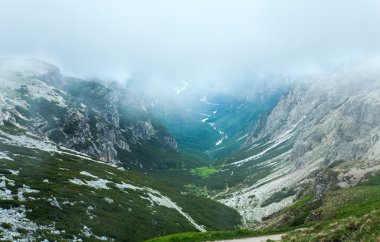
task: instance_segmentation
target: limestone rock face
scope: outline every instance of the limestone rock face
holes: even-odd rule
[[[164,139],[165,144],[166,144],[172,148],[172,149],[177,150],[178,150],[178,145],[176,141],[173,137],[169,136],[165,136]]]
[[[363,161],[363,167],[354,168],[355,163],[351,163],[345,170],[348,174],[351,169],[360,169],[360,174],[378,169],[379,162],[371,163],[370,160],[380,161],[380,69],[368,69],[359,67],[351,70],[346,69],[316,77],[295,81],[293,86],[272,111],[259,120],[247,139],[241,151],[251,155],[232,162],[228,168],[241,177],[243,172],[247,178],[242,181],[239,187],[229,188],[228,192],[220,195],[220,201],[230,206],[238,209],[248,222],[261,221],[263,217],[275,212],[291,204],[297,198],[290,193],[284,195],[282,200],[264,207],[259,206],[265,201],[276,194],[280,194],[293,189],[314,189],[316,198],[321,199],[324,193],[329,187],[328,178],[314,175],[339,159],[344,165],[349,161]],[[251,181],[248,170],[266,172],[269,174],[260,179]],[[254,154],[248,152],[255,149],[259,152]],[[341,180],[341,186],[345,186],[345,180]]]
[[[34,60],[0,60],[0,119],[0,125],[12,125],[26,129],[35,134],[47,137],[59,145],[85,153],[114,164],[121,163],[139,167],[143,164],[147,167],[156,166],[153,159],[148,166],[135,155],[150,141],[156,146],[177,152],[177,142],[162,128],[158,129],[159,123],[152,121],[148,113],[134,102],[128,102],[129,98],[124,98],[125,93],[132,94],[126,90],[114,85],[107,86],[99,81],[89,81],[63,77],[58,68],[50,64]],[[165,159],[158,157],[157,163]],[[139,100],[136,96],[133,100]],[[154,157],[152,153],[150,157]]]
[[[298,164],[318,159],[326,159],[331,161],[340,159],[349,160],[365,157],[379,157],[379,153],[376,145],[379,133],[380,115],[380,99],[379,76],[375,75],[371,76],[361,75],[354,76],[349,74],[341,76],[325,77],[319,80],[305,81],[298,84],[286,95],[282,99],[277,106],[266,119],[266,124],[260,131],[254,130],[255,138],[252,134],[245,146],[248,146],[262,137],[269,136],[273,138],[287,130],[294,129],[297,133],[297,137],[291,153],[291,160]]]

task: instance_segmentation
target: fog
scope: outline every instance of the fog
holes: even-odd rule
[[[160,87],[180,88],[183,82],[189,83],[189,87],[207,87],[213,89],[228,89],[232,87],[252,85],[274,78],[280,82],[286,79],[281,77],[319,73],[346,63],[357,63],[378,58],[380,51],[380,2],[373,0],[316,0],[312,1],[296,0],[227,1],[215,0],[170,1],[164,0],[157,1],[77,0],[54,1],[46,0],[25,1],[21,0],[0,1],[0,57],[29,57],[41,59],[58,65],[64,74],[86,78],[93,77],[121,81],[136,80],[156,90]]]

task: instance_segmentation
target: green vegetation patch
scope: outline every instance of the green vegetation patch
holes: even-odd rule
[[[296,194],[296,191],[293,189],[284,189],[274,194],[267,199],[262,203],[261,207],[264,207],[270,205],[270,204],[279,202],[286,198],[290,196],[292,196]]]
[[[209,193],[209,192],[206,186],[200,187],[193,184],[186,184],[185,187],[188,192],[197,196],[208,197]]]
[[[274,226],[281,227],[292,227],[303,226],[308,225],[306,221],[311,212],[316,209],[321,205],[321,202],[313,199],[313,194],[308,194],[290,206],[270,216],[267,220],[272,220],[272,218],[277,222]]]
[[[130,189],[119,189],[116,184],[125,183],[140,187],[150,187],[169,197],[199,224],[203,225],[209,230],[216,230],[235,229],[240,223],[240,217],[236,211],[223,205],[206,198],[198,197],[190,194],[186,195],[143,174],[121,170],[106,164],[89,160],[61,151],[63,153],[49,152],[1,143],[0,151],[5,153],[14,160],[0,159],[0,176],[13,181],[14,185],[6,184],[7,189],[11,190],[14,200],[0,200],[0,207],[4,209],[16,208],[22,206],[26,207],[26,218],[39,225],[54,225],[55,229],[61,231],[61,234],[55,234],[45,230],[26,231],[22,234],[32,234],[35,238],[46,239],[51,241],[72,240],[75,236],[93,241],[97,240],[95,236],[102,236],[119,241],[140,241],[167,234],[196,231],[195,227],[183,216],[176,210],[152,202],[146,191]],[[18,190],[22,189],[24,185],[39,191],[35,193],[24,193],[25,200],[17,199]],[[94,182],[91,184],[100,184],[99,188],[83,185],[83,182]],[[91,229],[93,235],[85,236],[86,227]],[[10,229],[8,224],[1,224],[2,228]],[[102,188],[102,181],[106,183],[107,189]],[[14,174],[9,171],[18,171],[18,174]],[[221,219],[225,215],[229,219]],[[79,185],[73,181],[79,181]]]
[[[342,218],[355,215],[356,216],[362,215],[370,212],[375,209],[380,208],[380,186],[358,186],[353,188],[342,189],[335,191],[331,191],[327,193],[323,203],[322,207],[317,210],[321,213],[321,219],[326,220]]]
[[[366,179],[363,180],[360,184],[360,185],[373,186],[380,186],[380,171],[377,172],[372,174],[367,175]]]
[[[209,176],[218,172],[219,170],[217,168],[209,166],[204,166],[206,167],[202,167],[191,169],[191,174],[194,175],[200,176],[206,178],[204,177],[209,177]]]
[[[312,227],[306,229],[298,230],[291,232],[281,239],[284,241],[300,242],[309,241],[337,241],[341,242],[345,241],[349,242],[358,241],[375,242],[379,241],[380,237],[380,208],[360,217],[353,216],[343,219],[335,220],[331,222],[326,223],[326,222],[319,223]]]
[[[276,234],[290,230],[287,228],[281,228],[283,229],[278,229],[256,230],[250,230],[244,229],[246,230],[228,231],[221,231],[199,232],[194,232],[177,234],[156,238],[146,242],[184,242],[207,241],[212,241],[230,239],[239,238],[243,238],[259,236],[263,235]]]

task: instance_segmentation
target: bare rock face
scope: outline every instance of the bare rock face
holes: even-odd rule
[[[148,140],[155,136],[156,135],[156,131],[150,121],[138,121],[136,124],[130,127],[129,128],[133,134],[133,137],[137,140],[135,141],[144,140]]]
[[[372,73],[365,73],[354,76],[347,74],[341,76],[337,75],[332,77],[328,76],[318,80],[301,82],[294,87],[279,103],[266,120],[266,124],[255,138],[251,138],[249,142],[251,143],[263,137],[268,136],[274,137],[288,130],[295,128],[298,134],[291,155],[291,160],[298,164],[324,158],[331,160],[343,159],[348,160],[371,156],[378,158],[380,154],[376,148],[376,138],[379,134],[380,114],[380,76]]]
[[[314,189],[316,198],[321,199],[324,193],[329,187],[330,177],[312,175],[337,160],[350,161],[357,161],[380,160],[380,73],[379,69],[356,68],[343,70],[317,77],[296,81],[293,88],[284,96],[273,110],[259,121],[244,145],[243,150],[256,149],[261,146],[270,148],[262,148],[260,153],[240,160],[231,162],[229,168],[236,173],[240,166],[244,166],[246,170],[256,170],[262,167],[271,171],[268,175],[252,183],[247,179],[243,181],[244,187],[230,188],[228,192],[221,195],[219,200],[224,203],[239,210],[248,222],[260,222],[262,218],[283,208],[290,205],[297,198],[290,194],[282,200],[264,207],[260,207],[261,203],[275,194],[280,194],[283,189]],[[293,146],[286,152],[281,154],[280,148],[285,146],[287,142]],[[360,171],[373,171],[372,167],[380,169],[375,163]],[[353,164],[344,171],[354,169]],[[251,197],[255,197],[256,202],[252,203]],[[346,183],[342,180],[342,186]],[[265,155],[270,158],[264,159]]]
[[[11,125],[26,129],[36,134],[47,137],[59,145],[97,157],[101,160],[115,164],[128,162],[128,156],[137,157],[131,153],[137,153],[148,141],[155,140],[155,145],[160,146],[164,149],[178,150],[176,142],[165,130],[158,130],[155,123],[151,121],[149,115],[138,106],[121,100],[124,94],[122,89],[116,86],[109,88],[98,81],[90,81],[66,78],[62,76],[58,68],[50,64],[34,60],[0,60],[0,110],[0,125]],[[134,111],[125,111],[130,109]]]
[[[314,198],[320,201],[322,201],[324,197],[325,192],[330,189],[333,183],[336,182],[336,173],[328,169],[326,169],[322,167],[316,174],[316,175],[314,179]]]
[[[164,142],[173,149],[177,151],[178,151],[178,145],[176,141],[173,137],[169,136],[164,136]]]

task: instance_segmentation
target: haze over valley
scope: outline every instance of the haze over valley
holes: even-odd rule
[[[283,241],[379,241],[380,235],[380,4],[374,1],[313,1],[307,3],[299,0],[275,1],[117,1],[20,1],[0,1],[0,158],[0,241],[218,241],[243,238]]]

